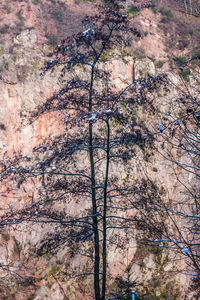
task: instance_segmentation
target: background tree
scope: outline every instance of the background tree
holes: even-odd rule
[[[132,204],[137,207],[140,212],[138,218],[138,228],[142,233],[145,229],[144,243],[150,242],[151,245],[156,245],[160,248],[165,248],[169,249],[171,253],[179,253],[185,260],[186,265],[180,271],[185,273],[195,281],[198,290],[200,271],[200,255],[199,248],[200,244],[199,235],[200,231],[199,222],[200,215],[199,186],[199,87],[199,75],[198,66],[199,62],[197,57],[195,57],[195,65],[192,59],[178,66],[180,70],[176,73],[179,80],[177,86],[173,81],[169,82],[170,89],[174,93],[165,104],[166,109],[157,128],[152,133],[157,141],[155,144],[163,160],[171,163],[171,169],[179,186],[173,194],[163,189],[150,178],[146,175],[145,179],[141,187],[141,196],[140,201],[137,206],[136,202]],[[190,77],[185,78],[184,73],[185,69],[190,69]]]

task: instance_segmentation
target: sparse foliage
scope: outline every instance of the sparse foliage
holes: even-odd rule
[[[192,61],[187,61],[181,57],[177,59],[177,62],[182,62],[183,66],[180,71],[179,86],[171,86],[171,90],[176,89],[176,94],[173,99],[170,99],[170,107],[168,113],[163,115],[162,122],[159,124],[157,129],[159,133],[157,139],[158,147],[161,157],[171,163],[172,173],[177,183],[177,189],[174,189],[173,195],[170,191],[166,191],[153,183],[151,179],[147,177],[145,181],[146,188],[144,192],[143,201],[139,202],[141,206],[140,210],[141,214],[138,220],[138,226],[141,231],[146,230],[151,234],[145,237],[147,244],[150,239],[152,243],[156,243],[160,247],[169,249],[182,255],[182,257],[186,264],[184,272],[195,280],[199,279],[200,273],[199,232],[200,234],[199,221],[200,216],[199,189],[199,106],[199,91],[198,87],[199,79],[199,73],[197,68],[193,68],[191,74],[191,84],[185,83],[183,79],[184,77],[182,73],[184,68],[192,68]]]
[[[160,75],[156,77],[151,75],[125,84],[123,88],[119,89],[110,80],[111,70],[102,67],[101,57],[104,53],[118,46],[124,38],[124,33],[139,35],[136,29],[130,28],[127,16],[122,14],[117,2],[113,2],[101,10],[97,16],[84,18],[83,25],[87,28],[82,32],[65,39],[56,47],[51,59],[46,64],[41,73],[59,70],[60,74],[61,89],[30,113],[29,122],[33,122],[42,115],[55,111],[62,111],[66,128],[66,133],[54,139],[50,139],[34,149],[34,157],[38,156],[36,163],[30,156],[18,155],[13,159],[5,158],[1,163],[1,181],[12,180],[17,184],[17,188],[25,188],[31,179],[38,185],[35,197],[21,209],[10,211],[1,217],[1,227],[23,223],[37,223],[52,224],[53,231],[46,236],[37,247],[37,254],[54,253],[62,246],[69,246],[72,258],[78,251],[93,261],[93,267],[88,269],[87,273],[94,276],[94,292],[96,300],[104,300],[106,296],[108,259],[108,245],[123,248],[124,241],[128,241],[130,237],[128,233],[133,231],[132,223],[134,219],[134,215],[129,207],[129,216],[127,216],[128,200],[134,198],[139,193],[137,183],[122,182],[118,173],[113,171],[115,165],[118,169],[135,155],[134,145],[142,149],[147,145],[151,146],[152,138],[144,124],[137,124],[127,112],[133,107],[142,106],[154,113],[155,109],[151,95],[161,85],[167,85],[167,76]],[[118,131],[114,128],[117,123],[122,130]],[[127,111],[122,111],[121,106],[127,106]],[[76,68],[81,68],[82,72],[76,72]],[[87,248],[82,246],[83,242],[87,243]],[[75,207],[79,202],[79,212]],[[98,131],[102,126],[104,131]],[[123,236],[118,233],[124,231]]]

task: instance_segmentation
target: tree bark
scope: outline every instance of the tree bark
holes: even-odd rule
[[[107,128],[107,139],[106,158],[106,168],[104,186],[104,195],[103,214],[103,269],[102,274],[103,272],[102,283],[102,300],[105,300],[106,287],[107,263],[107,218],[106,220],[107,214],[107,195],[108,177],[109,173],[110,153],[110,131],[109,120],[108,116],[106,120]]]
[[[89,155],[90,159],[91,179],[92,203],[93,224],[94,240],[94,255],[95,259],[94,266],[94,282],[95,300],[100,300],[99,269],[100,262],[99,249],[99,240],[98,219],[97,214],[96,195],[96,191],[95,187],[96,183],[95,178],[94,157],[93,146],[93,123],[89,121]],[[89,97],[89,112],[93,111],[92,110],[92,98],[93,90],[94,74],[95,64],[92,65],[91,74],[90,84]]]

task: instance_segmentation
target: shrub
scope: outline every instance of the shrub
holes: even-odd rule
[[[1,47],[0,50],[0,55],[1,57],[4,53],[4,47]]]
[[[4,8],[8,14],[11,13],[11,7],[8,2],[3,6],[3,10]]]
[[[52,46],[54,46],[58,44],[58,36],[56,35],[52,35],[48,37],[48,44]]]
[[[55,19],[60,23],[64,22],[63,21],[63,19],[64,15],[62,11],[53,11],[52,14]]]
[[[162,68],[163,64],[164,66],[165,61],[161,60],[159,60],[155,62],[155,66],[158,68]]]
[[[24,21],[24,18],[22,14],[23,12],[21,8],[17,13],[18,14],[16,14],[18,18],[20,21]]]
[[[10,28],[8,24],[6,24],[1,27],[0,28],[0,33],[3,34],[7,33],[9,29]]]
[[[32,3],[36,5],[40,3],[40,0],[32,0]]]
[[[16,240],[15,239],[14,251],[15,253],[20,254],[21,250],[22,252],[22,247],[20,243]]]
[[[189,82],[190,79],[189,76],[191,73],[190,69],[183,69],[183,72],[182,70],[181,74],[185,81]]]
[[[128,6],[128,14],[136,14],[140,13],[140,11],[138,7],[134,6],[130,6],[129,8]]]
[[[177,56],[179,57],[175,57],[174,60],[178,65],[179,65],[183,64],[187,62],[187,58],[184,56]]]
[[[192,36],[194,32],[192,28],[189,29],[189,34]]]
[[[168,18],[168,19],[173,17],[173,15],[170,9],[166,9],[162,7],[162,8],[159,9],[159,12],[164,16]]]
[[[23,21],[24,19],[24,17],[22,15],[22,10],[21,9],[17,12],[17,16],[20,21]]]
[[[1,237],[2,236],[4,240],[8,242],[10,239],[10,235],[7,233],[1,233]]]
[[[179,49],[182,50],[183,50],[189,46],[190,42],[190,40],[186,38],[181,38],[179,41],[178,46],[179,44]]]
[[[162,14],[161,23],[165,23],[165,24],[171,21],[173,17],[173,15],[170,9],[160,8],[159,12]]]
[[[152,10],[155,15],[157,12],[157,8],[154,6],[152,6]]]
[[[147,29],[144,33],[145,36],[148,36],[149,32]]]
[[[19,22],[16,24],[17,33],[20,33],[24,28],[24,24],[23,20]]]
[[[35,294],[33,294],[29,295],[30,296],[26,299],[29,300],[33,300],[35,298]]]
[[[134,52],[134,56],[139,59],[145,58],[146,56],[145,49],[143,47],[139,47],[135,49]]]
[[[165,16],[164,15],[161,19],[161,23],[167,23],[168,21],[167,17]]]
[[[9,63],[7,62],[5,62],[4,67],[7,71],[9,68]]]

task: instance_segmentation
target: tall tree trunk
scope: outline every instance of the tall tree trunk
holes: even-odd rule
[[[92,203],[92,212],[94,239],[94,260],[95,258],[94,265],[94,282],[95,300],[100,300],[100,288],[99,273],[100,261],[99,240],[98,218],[97,215],[96,194],[96,188],[95,173],[94,162],[93,141],[93,124],[91,121],[89,124],[89,153],[90,161],[91,177],[91,181]],[[95,62],[92,66],[91,73],[89,97],[89,112],[92,112],[92,100],[93,90],[94,74]]]
[[[104,195],[103,214],[103,261],[102,280],[102,300],[105,300],[106,286],[107,266],[107,218],[106,220],[107,214],[107,195],[108,177],[109,173],[110,153],[110,131],[109,120],[108,116],[106,120],[107,128],[107,138],[106,157],[106,168],[104,186]]]

